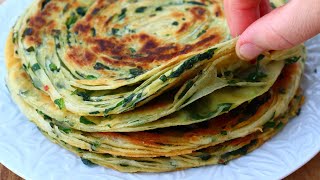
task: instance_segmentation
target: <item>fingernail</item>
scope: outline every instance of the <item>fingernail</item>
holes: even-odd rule
[[[263,52],[263,49],[262,49],[251,43],[246,43],[242,45],[241,45],[238,52],[238,55],[241,59],[246,60],[251,60],[253,59]]]

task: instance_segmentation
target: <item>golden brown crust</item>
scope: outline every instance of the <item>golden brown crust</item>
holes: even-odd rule
[[[37,9],[27,21],[23,31],[24,37],[23,42],[29,46],[40,46],[43,42],[43,36],[51,36],[59,29],[65,37],[67,32],[73,35],[81,45],[77,44],[70,45],[62,48],[66,48],[63,58],[78,70],[83,69],[94,71],[93,67],[99,60],[112,68],[138,68],[144,70],[150,70],[169,62],[178,57],[185,54],[206,49],[224,40],[227,29],[223,26],[219,27],[211,24],[217,23],[212,19],[216,14],[218,19],[223,19],[220,1],[208,1],[206,6],[202,5],[194,5],[190,3],[181,4],[179,10],[170,9],[165,15],[160,13],[168,8],[176,8],[166,4],[163,5],[163,10],[158,11],[147,1],[146,11],[153,11],[146,14],[133,12],[141,6],[130,4],[131,8],[125,8],[129,2],[123,1],[112,1],[98,0],[90,6],[86,7],[87,12],[79,16],[76,12],[82,5],[76,2],[69,3],[69,1],[50,1],[42,8],[39,3]],[[173,20],[166,27],[155,29],[154,32],[146,32],[135,25],[135,21],[142,21],[138,18],[149,20],[156,25],[160,21],[167,21],[168,17]],[[75,14],[76,19],[71,28],[64,24]],[[97,73],[105,75],[112,74],[112,70],[99,69]],[[156,34],[157,30],[160,33],[167,33],[170,38],[164,37]],[[129,14],[127,16],[119,17],[122,12]],[[195,32],[199,35],[192,35],[193,31],[200,28]],[[139,29],[139,30],[128,28],[131,26]],[[122,78],[130,78],[130,74]],[[186,41],[186,38],[191,40]],[[62,16],[63,18],[56,18]],[[109,73],[102,73],[105,71]]]
[[[7,70],[10,70],[12,66],[14,66],[18,60],[19,59],[15,58],[14,53],[14,45],[12,41],[12,31],[11,31],[8,36],[6,41],[5,52],[4,51],[5,55],[5,61]]]

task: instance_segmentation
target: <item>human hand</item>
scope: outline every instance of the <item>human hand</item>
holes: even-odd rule
[[[292,0],[284,6],[275,9],[271,11],[271,8],[269,4],[269,0],[224,0],[224,3],[227,20],[233,37],[240,35],[236,48],[238,56],[242,59],[251,60],[263,52],[271,50],[281,50],[293,47],[293,46],[297,45],[314,36],[320,32],[320,0]]]

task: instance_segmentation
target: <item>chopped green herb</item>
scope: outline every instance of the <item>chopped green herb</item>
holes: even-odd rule
[[[124,107],[129,103],[132,101],[135,96],[134,92],[133,94],[132,94],[129,96],[125,98],[124,98],[122,106]]]
[[[277,124],[273,121],[269,121],[263,125],[263,128],[274,128],[276,125]]]
[[[212,157],[211,154],[205,152],[203,153],[202,154],[198,156],[201,160],[206,161],[210,159]]]
[[[156,8],[155,11],[162,11],[164,9],[160,6]]]
[[[121,11],[120,16],[119,14],[118,19],[119,21],[125,18],[127,9],[125,8],[124,7]]]
[[[206,6],[205,4],[200,2],[194,1],[187,1],[186,3],[195,5]]]
[[[281,129],[284,125],[281,121],[275,128],[277,129]]]
[[[91,28],[90,30],[91,32],[91,34],[94,38],[96,36],[96,32],[95,28]]]
[[[138,99],[140,99],[142,97],[142,93],[140,93],[135,97]]]
[[[171,166],[176,167],[177,167],[177,164],[175,160],[172,160],[169,162]]]
[[[60,49],[61,47],[60,43],[57,43],[56,46],[57,49]]]
[[[227,82],[229,85],[233,85],[237,83],[238,81],[234,79],[230,80],[227,81]]]
[[[275,4],[272,2],[270,2],[270,5],[272,8],[273,9],[277,8]]]
[[[72,131],[70,130],[72,129],[64,127],[60,126],[58,126],[58,129],[66,133],[67,134],[68,134]]]
[[[34,52],[35,50],[33,46],[30,47],[25,50],[28,52]]]
[[[256,67],[255,71],[250,73],[247,77],[246,80],[249,82],[260,82],[262,78],[268,77],[267,76],[267,74],[266,74],[260,70],[260,62],[264,57],[264,55],[259,55],[257,58]]]
[[[71,13],[71,14],[70,18],[69,16],[65,24],[66,25],[69,30],[71,26],[77,21],[77,17],[75,13]]]
[[[58,99],[54,100],[54,102],[59,108],[60,109],[64,109],[65,108],[65,104],[63,98]]]
[[[71,33],[68,29],[67,34],[67,43],[71,48]]]
[[[88,75],[84,78],[86,79],[91,80],[97,79],[97,77],[93,75]]]
[[[134,69],[130,69],[129,72],[133,77],[136,77],[144,73],[143,69],[139,68],[132,68]]]
[[[257,61],[261,61],[265,56],[262,54],[261,54],[257,57]]]
[[[41,5],[41,10],[45,9],[43,8],[52,0],[44,0]]]
[[[85,91],[80,91],[77,90],[71,94],[75,94],[81,97],[83,97],[81,98],[85,101],[90,101],[90,93],[89,93]]]
[[[285,59],[285,63],[288,64],[292,64],[297,62],[301,57],[301,56],[296,57],[295,55],[294,57],[292,57]]]
[[[109,154],[104,154],[102,155],[106,158],[110,158],[114,156],[110,154]]]
[[[296,113],[297,116],[299,116],[301,112],[301,108],[299,108]]]
[[[95,143],[91,144],[91,149],[94,151],[98,150],[97,149],[100,145],[100,143],[98,142],[93,142]]]
[[[104,110],[104,117],[108,117],[109,116],[108,113],[114,109],[116,108],[108,108]]]
[[[60,68],[59,70],[58,68],[54,63],[50,63],[49,66],[50,70],[53,72],[59,72]]]
[[[81,157],[81,161],[84,162],[82,163],[90,167],[95,166],[97,165],[95,164],[89,160],[82,158]]]
[[[205,60],[211,59],[213,57],[215,49],[217,48],[213,48],[201,54],[196,55],[192,57],[187,60],[174,71],[170,74],[169,78],[173,78],[178,77],[186,70],[190,69],[198,62]]]
[[[50,121],[53,119],[49,116],[45,114],[41,111],[37,109],[35,110],[41,115],[42,115],[45,120]]]
[[[117,34],[119,31],[120,30],[116,28],[112,28],[111,31],[112,35],[117,35]]]
[[[129,165],[128,164],[120,163],[119,165],[123,167],[128,167]]]
[[[95,123],[87,119],[86,117],[82,116],[80,118],[80,123],[82,123],[88,125],[94,125]]]
[[[268,76],[264,73],[260,71],[258,71],[250,73],[246,79],[248,82],[259,82],[260,80],[261,79],[266,77]]]
[[[81,73],[77,71],[74,72],[80,76],[85,79],[92,80],[97,79],[97,77],[93,75],[86,75]]]
[[[105,69],[110,70],[112,69],[107,66],[101,63],[97,62],[94,66],[93,68],[96,70],[102,70]]]
[[[222,159],[226,159],[230,157],[231,156],[243,155],[247,154],[248,150],[249,152],[250,147],[255,145],[257,142],[257,140],[252,140],[250,143],[242,147],[241,148],[234,151],[229,152],[222,155],[221,156]]]
[[[24,70],[27,70],[27,66],[24,64],[22,65]]]
[[[129,49],[132,54],[136,53],[136,50],[134,48],[130,47]]]
[[[37,70],[41,69],[40,65],[37,63],[33,65],[32,64],[31,68],[33,72],[37,71]]]
[[[169,79],[165,76],[167,75],[161,75],[159,79],[163,81],[164,82],[168,80]]]
[[[92,111],[94,112],[89,112],[89,114],[99,114],[101,112],[97,111]]]
[[[26,28],[23,33],[22,35],[23,39],[25,36],[28,36],[32,35],[33,31],[33,29],[31,28]]]
[[[63,14],[67,12],[69,10],[70,4],[66,4],[63,9]]]
[[[128,29],[129,33],[136,33],[136,30],[134,29]]]
[[[143,13],[147,7],[143,6],[138,8],[134,11],[137,13]]]
[[[180,24],[176,21],[175,20],[172,24],[172,25],[177,26]]]
[[[227,131],[221,131],[220,134],[223,135],[227,135]]]
[[[202,30],[202,31],[198,33],[197,38],[204,34],[205,32],[206,34],[206,30]]]
[[[12,39],[13,43],[16,43],[18,38],[18,32],[14,32],[13,35]]]
[[[78,7],[76,10],[77,14],[81,16],[85,16],[85,15],[87,11],[88,10],[84,7]]]

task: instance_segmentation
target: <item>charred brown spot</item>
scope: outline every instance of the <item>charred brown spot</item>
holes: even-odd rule
[[[201,7],[192,7],[194,8],[190,9],[190,12],[193,14],[194,18],[194,19],[199,20],[204,20],[205,16],[206,9],[205,9]]]
[[[102,52],[106,52],[110,51],[109,52],[116,47],[117,47],[116,41],[117,42],[115,38],[111,38],[109,39],[97,39],[93,40],[94,44],[96,45],[94,49],[96,50],[94,51],[99,53]]]
[[[112,42],[108,43],[108,41],[102,39],[98,39],[95,41],[97,52],[106,51],[108,47],[109,48],[112,48],[114,44]]]
[[[56,22],[52,20],[48,23],[47,28],[49,33],[50,31],[51,33],[51,29],[52,31],[56,26]]]
[[[34,17],[30,18],[29,23],[31,27],[38,28],[38,29],[43,27],[44,25],[45,27],[46,21],[42,15],[40,14],[42,13],[39,14]]]
[[[29,78],[29,77],[27,73],[23,71],[21,74],[22,77],[26,79]]]
[[[91,15],[96,15],[100,10],[100,8],[94,8],[92,12],[91,11]]]
[[[112,15],[111,17],[109,17],[105,23],[105,27],[106,26],[112,21],[113,17]]]
[[[223,13],[222,9],[218,6],[215,8],[217,8],[215,12],[215,16],[218,17],[223,17]]]
[[[216,11],[218,12],[215,12],[215,16],[218,17],[220,16],[220,12]]]
[[[142,42],[146,41],[150,39],[150,36],[146,34],[140,34],[139,37],[140,41]]]
[[[186,31],[190,25],[190,23],[183,23],[181,27],[178,31],[178,33],[180,33]]]
[[[48,20],[52,14],[60,11],[60,8],[54,3],[47,3],[43,10],[38,12],[33,16],[29,18],[28,22],[28,26],[33,29],[33,31],[32,35],[27,38],[26,37],[26,42],[29,43],[37,44],[37,45],[41,44],[42,39],[41,38],[41,33],[46,31],[49,32],[56,26],[55,20],[48,21]]]
[[[158,45],[158,43],[157,42],[153,40],[150,40],[146,42],[142,49],[142,51],[150,50],[151,49],[155,49]]]
[[[127,65],[133,67],[140,66],[144,69],[150,68],[148,62],[153,62],[155,64],[159,64],[164,61],[168,61],[175,57],[188,53],[192,51],[202,49],[211,46],[215,44],[221,40],[220,36],[214,35],[208,36],[204,36],[195,43],[191,44],[164,43],[162,41],[157,39],[157,37],[144,33],[140,33],[138,34],[131,34],[120,37],[106,37],[102,38],[92,37],[90,36],[84,40],[91,46],[91,51],[100,56],[101,59],[108,64],[120,67]],[[137,43],[142,47],[139,49],[135,49],[135,53],[129,52],[130,44]],[[186,24],[181,25],[185,28],[191,24],[186,23]],[[213,29],[211,34],[217,34]]]
[[[89,51],[79,47],[73,47],[69,49],[68,48],[67,55],[67,59],[71,61],[80,66],[84,66],[92,64],[96,60],[96,56],[92,53]]]
[[[91,27],[89,26],[91,25],[77,24],[74,29],[76,31],[74,32],[81,33],[85,33],[85,34],[89,32]]]
[[[209,44],[212,44],[212,42],[217,42],[221,39],[219,38],[215,35],[211,35],[211,36],[205,38],[195,44],[195,48],[196,47],[200,46],[201,47],[205,46]]]

